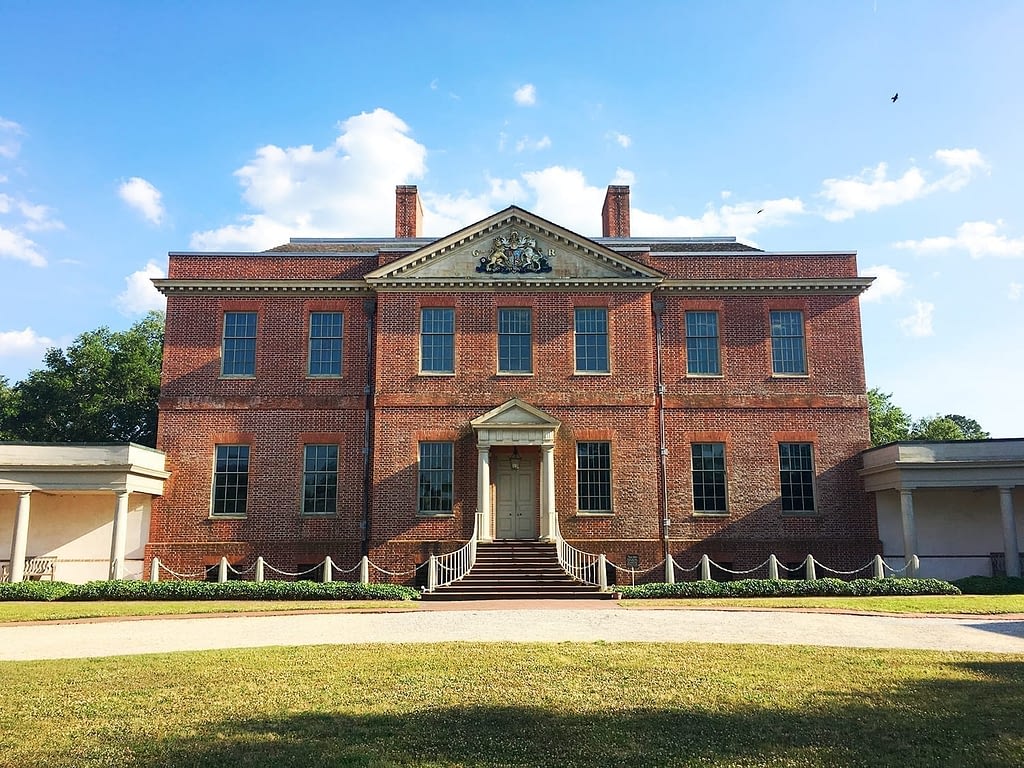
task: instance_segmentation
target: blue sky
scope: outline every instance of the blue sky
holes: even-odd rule
[[[633,235],[728,235],[772,251],[857,250],[861,273],[879,277],[861,301],[868,385],[882,388],[915,417],[954,412],[974,417],[996,437],[1024,437],[1024,197],[1023,2],[854,2],[427,2],[50,2],[6,0],[0,8],[0,371],[13,383],[41,365],[43,351],[99,326],[124,329],[160,302],[148,279],[164,274],[168,250],[263,250],[295,237],[392,235],[395,184],[418,184],[425,207],[424,234],[440,236],[514,203],[586,235],[600,235],[600,204],[608,183],[630,184]]]

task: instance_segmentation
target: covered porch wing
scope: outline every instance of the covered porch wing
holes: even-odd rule
[[[919,576],[952,579],[973,575],[994,575],[1001,570],[1008,576],[1021,576],[1021,535],[1024,525],[1024,439],[935,442],[899,442],[865,451],[861,473],[866,489],[876,496],[879,534],[886,560],[908,563],[915,554],[921,560]]]
[[[0,579],[14,582],[39,577],[76,583],[102,579],[142,578],[143,548],[148,538],[152,497],[161,495],[168,475],[163,452],[132,444],[58,444],[0,443]]]

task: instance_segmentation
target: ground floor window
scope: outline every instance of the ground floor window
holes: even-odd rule
[[[338,445],[306,445],[304,451],[303,495],[302,513],[308,515],[335,515],[337,503]]]
[[[787,512],[814,511],[814,495],[813,491],[814,479],[812,443],[780,443],[779,447],[782,511]]]
[[[578,509],[582,512],[612,512],[610,452],[610,442],[578,442],[577,447],[577,489]]]
[[[217,445],[215,453],[215,464],[212,505],[212,515],[246,515],[249,471],[250,449],[249,445]]]
[[[725,447],[723,443],[695,443],[691,445],[693,497],[693,507],[696,512],[727,513],[726,496]]]
[[[420,442],[419,448],[418,491],[418,513],[423,514],[444,514],[453,512],[453,444],[449,442]]]

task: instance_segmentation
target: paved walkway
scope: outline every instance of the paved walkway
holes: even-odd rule
[[[286,615],[241,615],[11,624],[0,626],[0,660],[16,660],[91,657],[207,649],[328,644],[455,642],[459,641],[516,642],[602,641],[797,644],[867,648],[900,648],[1024,654],[1024,618],[903,617],[816,612],[690,609],[625,609],[604,601],[536,601],[528,603],[438,603],[420,610],[389,613],[310,613]]]

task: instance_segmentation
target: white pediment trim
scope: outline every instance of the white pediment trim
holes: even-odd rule
[[[412,253],[367,274],[364,280],[377,289],[406,290],[433,287],[450,290],[455,289],[518,288],[539,289],[571,286],[625,290],[652,290],[664,280],[663,274],[604,246],[515,206],[512,206],[481,221],[422,247]],[[551,271],[536,272],[530,271],[497,273],[481,272],[476,269],[480,255],[491,252],[496,237],[513,231],[527,237],[534,238],[550,259]]]
[[[494,427],[505,429],[511,428],[534,429],[539,428],[556,429],[560,426],[560,422],[541,410],[517,398],[513,398],[505,403],[472,420],[471,425],[476,431]]]

